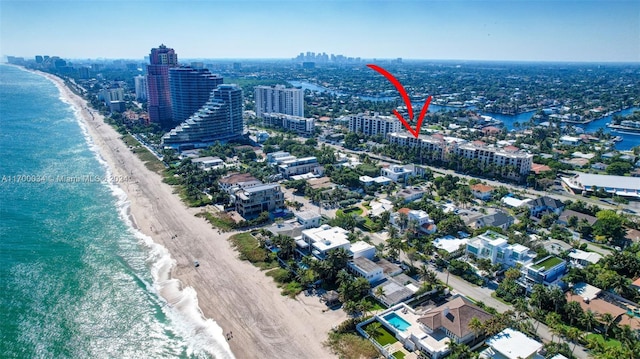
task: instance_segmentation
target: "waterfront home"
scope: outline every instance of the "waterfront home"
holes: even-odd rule
[[[580,144],[581,140],[582,139],[578,137],[566,136],[567,135],[560,137],[560,144],[565,145],[576,146]]]
[[[262,212],[273,212],[273,211],[284,207],[284,195],[282,192],[279,184],[275,183],[271,184],[264,184],[248,187],[241,189],[237,189],[231,196],[232,201],[235,205],[235,210],[246,219],[259,215]]]
[[[232,173],[218,180],[218,182],[220,189],[231,195],[232,194],[239,189],[242,189],[260,185],[262,184],[262,182],[248,173]]]
[[[297,245],[303,247],[302,243],[306,244],[313,255],[319,259],[324,259],[329,251],[340,248],[343,248],[348,251],[350,247],[350,241],[347,239],[348,231],[340,227],[332,227],[326,224],[317,228],[313,228],[302,231],[302,242]]]
[[[543,344],[527,336],[523,333],[510,328],[507,328],[485,341],[488,348],[480,352],[480,358],[495,359],[544,359],[544,356],[540,354]]]
[[[362,334],[362,327],[375,320],[379,322],[393,334],[403,345],[407,349],[413,352],[417,351],[432,359],[444,358],[449,352],[448,343],[452,341],[465,344],[472,343],[478,336],[468,326],[474,317],[483,322],[490,319],[492,315],[479,308],[469,300],[462,296],[456,295],[449,301],[425,312],[415,310],[403,303],[394,306],[378,314],[374,318],[359,325],[359,330]]]
[[[224,165],[224,161],[218,157],[214,157],[208,156],[207,157],[203,157],[192,159],[192,163],[194,163],[200,168],[204,170],[209,170],[218,166]]]
[[[380,281],[384,279],[383,268],[379,266],[374,262],[368,258],[364,257],[358,257],[348,262],[347,267],[348,270],[355,275],[362,277],[368,280],[372,284]]]
[[[380,302],[387,307],[390,307],[412,298],[419,289],[417,285],[409,281],[405,283],[402,279],[403,274],[396,277],[386,276],[382,277],[383,281],[371,288],[371,292],[376,298]]]

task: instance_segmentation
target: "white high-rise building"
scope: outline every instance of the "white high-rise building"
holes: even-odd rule
[[[256,112],[256,117],[261,118],[264,113],[280,113],[295,116],[304,117],[304,90],[299,88],[286,88],[282,85],[274,86],[256,86],[254,89],[254,96]]]
[[[148,97],[148,90],[147,77],[144,75],[139,75],[134,78],[135,84],[135,89],[136,99],[139,100],[146,101]]]

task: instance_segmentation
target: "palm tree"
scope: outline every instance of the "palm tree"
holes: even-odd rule
[[[594,323],[596,322],[596,316],[589,308],[588,310],[583,312],[583,314],[579,320],[581,325],[589,332],[592,331]]]
[[[566,298],[564,294],[563,290],[556,286],[549,291],[549,298],[553,303],[555,307],[555,312],[557,313],[559,312],[559,308],[566,303]]]
[[[380,331],[382,327],[381,323],[377,321],[375,321],[371,323],[365,328],[365,332],[370,336],[376,338],[380,332]]]
[[[616,318],[610,313],[604,313],[600,315],[600,320],[604,326],[604,338],[607,339],[609,329],[612,324]]]
[[[430,269],[424,264],[422,264],[418,269],[418,273],[421,279],[426,282],[431,283],[435,283],[437,280],[437,276],[435,272],[434,272]]]
[[[573,326],[573,325],[576,320],[580,320],[581,319],[583,315],[583,311],[579,303],[574,301],[567,303],[565,307],[565,311],[568,318],[571,326]]]
[[[473,317],[469,323],[468,325],[470,330],[471,329],[474,333],[474,343],[480,335],[482,335],[484,331],[484,323],[477,318],[478,317]]]
[[[516,299],[513,304],[513,306],[517,315],[518,320],[519,320],[527,316],[528,312],[528,304],[525,298],[517,298]]]
[[[566,331],[566,335],[569,340],[574,344],[571,352],[572,356],[577,344],[582,338],[584,334],[582,331],[577,328],[573,327],[571,327]]]
[[[375,296],[379,298],[381,298],[385,295],[385,291],[383,286],[378,286],[375,291]]]

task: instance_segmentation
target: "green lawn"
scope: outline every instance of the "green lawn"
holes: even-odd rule
[[[365,299],[365,301],[366,301],[372,305],[371,311],[373,311],[385,309],[378,301],[369,296],[368,295]]]
[[[363,211],[362,208],[356,207],[352,207],[342,210],[342,213],[347,214],[355,215],[358,216],[362,215]]]
[[[621,346],[621,342],[617,340],[611,338],[605,341],[603,336],[600,334],[590,333],[586,335],[586,340],[588,340],[591,338],[595,338],[599,341],[597,342],[603,343],[605,348],[614,347],[620,348]]]
[[[394,343],[398,341],[390,331],[388,330],[383,326],[381,326],[374,337],[373,338],[382,346],[384,347],[385,345]],[[376,321],[375,321],[362,328],[366,331],[366,328],[370,325],[374,323],[376,323]]]
[[[398,352],[393,353],[394,358],[399,359],[404,359],[405,357],[405,356],[404,352],[400,351],[396,351]]]
[[[533,268],[537,269],[541,268],[545,268],[547,270],[554,267],[555,266],[562,262],[562,259],[561,259],[557,257],[551,257],[535,265]]]

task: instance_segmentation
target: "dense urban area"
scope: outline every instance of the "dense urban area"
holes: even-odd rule
[[[118,131],[127,145],[192,207],[221,232],[237,232],[229,238],[241,258],[264,270],[285,296],[313,295],[326,304],[326,311],[345,311],[348,319],[328,333],[324,343],[340,358],[640,358],[640,67],[636,64],[595,64],[372,60],[306,52],[292,59],[263,61],[178,60],[173,50],[161,45],[144,62],[127,60],[83,61],[38,55],[34,61],[10,57],[8,62],[60,76]],[[419,112],[428,95],[433,98],[418,138],[407,132],[392,111],[408,116],[409,109],[390,82],[366,66],[374,62],[394,75],[408,92],[414,113]],[[166,100],[172,105],[165,119],[158,89],[158,81],[167,81]]]

